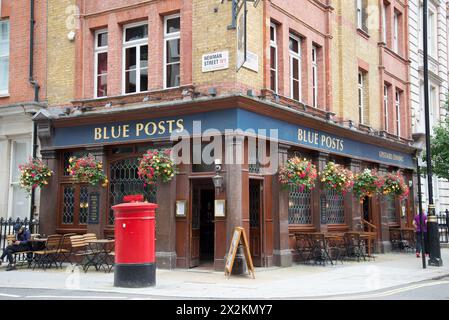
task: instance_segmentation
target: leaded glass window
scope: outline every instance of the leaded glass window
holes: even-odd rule
[[[64,186],[63,193],[63,208],[62,223],[65,224],[73,224],[74,220],[75,198],[75,188],[72,186]]]
[[[304,191],[300,192],[299,187],[291,185],[289,195],[289,224],[300,224],[307,225],[312,223],[311,198],[311,191]]]
[[[326,190],[326,206],[327,224],[345,224],[344,199],[343,195],[339,193],[334,190]]]
[[[385,196],[386,209],[386,213],[387,221],[391,223],[397,223],[396,206],[395,198],[387,196],[386,198]]]

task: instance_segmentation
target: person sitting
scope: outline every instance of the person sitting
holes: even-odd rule
[[[3,253],[0,258],[0,265],[2,264],[3,260],[6,256],[9,262],[6,271],[10,271],[18,269],[15,266],[13,254],[16,253],[30,251],[31,249],[31,241],[30,243],[31,236],[31,232],[23,225],[17,223],[13,228],[16,235],[15,240],[12,244],[6,247]]]

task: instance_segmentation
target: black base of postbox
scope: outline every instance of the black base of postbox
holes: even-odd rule
[[[156,285],[156,263],[150,264],[114,264],[114,287],[134,288],[138,288],[151,287]]]

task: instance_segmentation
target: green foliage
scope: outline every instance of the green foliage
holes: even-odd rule
[[[433,169],[433,173],[437,176],[441,178],[449,179],[449,119],[447,118],[438,124],[434,129],[434,135],[431,139],[431,156]],[[423,160],[426,161],[425,154]]]

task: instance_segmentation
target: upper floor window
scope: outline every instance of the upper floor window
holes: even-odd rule
[[[291,97],[293,99],[299,101],[302,99],[301,92],[301,84],[302,86],[301,79],[301,42],[300,38],[294,35],[290,34],[289,42],[290,64],[290,75]]]
[[[433,11],[429,10],[428,15],[428,51],[429,55],[436,57],[437,38],[436,25],[436,21],[435,14]]]
[[[389,102],[388,96],[389,92],[389,88],[388,85],[384,85],[384,96],[383,100],[384,108],[384,129],[387,133],[389,129],[389,110],[388,106]]]
[[[359,71],[358,76],[358,103],[359,119],[359,123],[361,124],[365,124],[365,110],[366,106],[365,95],[365,76],[363,72]]]
[[[4,95],[8,94],[9,90],[9,21],[0,21],[0,95]]]
[[[399,14],[396,10],[394,13],[393,30],[393,51],[397,53],[399,53],[400,43],[400,38],[399,40],[400,34],[400,12]]]
[[[401,104],[401,94],[397,89],[395,95],[396,114],[396,135],[399,136],[401,135],[401,114],[400,110]]]
[[[100,30],[95,33],[95,84],[94,82],[95,97],[107,97],[107,86],[108,64],[108,34],[107,30]]]
[[[164,40],[165,44],[164,46],[165,50],[164,73],[164,84],[165,88],[180,87],[180,19],[179,15],[173,16],[165,17],[164,22]]]
[[[277,42],[277,29],[275,24],[271,24],[270,29],[270,89],[276,93],[278,93],[278,69]]]
[[[148,24],[133,24],[124,27],[123,60],[124,64],[123,69],[123,91],[125,94],[142,92],[148,91]]]
[[[312,48],[312,91],[313,95],[312,96],[313,100],[312,103],[313,107],[317,108],[318,106],[318,49],[315,45]]]
[[[387,22],[388,4],[385,2],[383,2],[382,5],[382,28],[383,42],[386,43],[388,42],[388,35],[387,26],[388,26]]]
[[[363,31],[368,32],[366,20],[367,20],[366,14],[367,0],[356,0],[356,20],[357,28],[360,29],[365,30]]]

